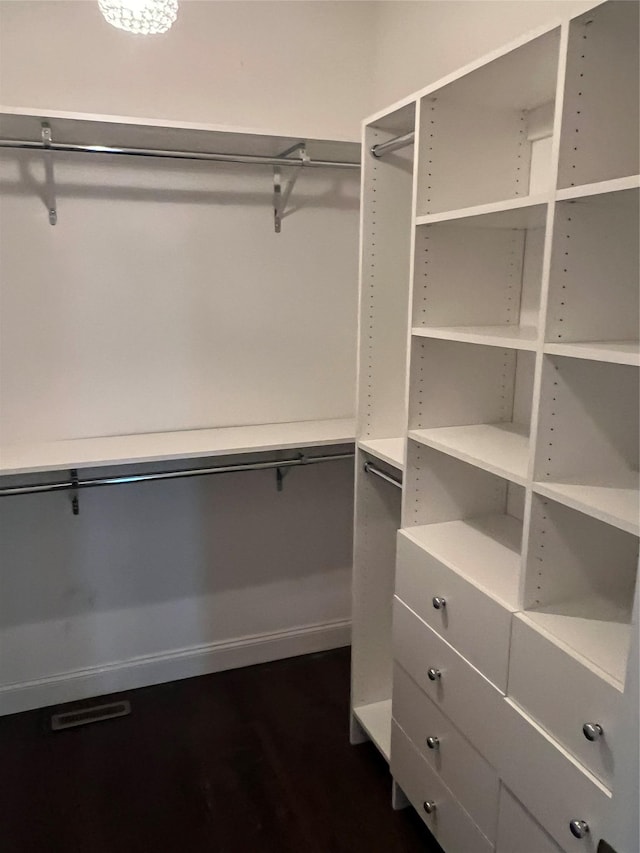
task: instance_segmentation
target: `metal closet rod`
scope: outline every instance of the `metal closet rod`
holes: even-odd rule
[[[0,148],[26,150],[100,154],[149,157],[185,160],[212,161],[256,165],[316,168],[360,169],[360,163],[344,161],[336,161],[295,158],[279,156],[245,155],[139,148],[87,145],[53,142],[47,145],[40,142],[25,140],[14,140],[0,139]]]
[[[373,463],[366,461],[363,466],[365,473],[371,473],[392,484],[402,489],[402,481],[392,477],[385,472],[378,468]]]
[[[413,131],[394,138],[382,143],[374,145],[370,148],[370,152],[375,158],[380,158],[384,155],[408,146],[414,143],[415,132]]]
[[[275,460],[262,462],[244,463],[213,467],[157,472],[145,474],[81,479],[72,479],[59,482],[0,488],[0,497],[16,495],[73,490],[101,486],[127,484],[159,480],[165,480],[244,471],[285,468],[314,464],[324,462],[351,459],[356,454],[352,451],[343,453],[312,456],[301,455],[293,459]]]

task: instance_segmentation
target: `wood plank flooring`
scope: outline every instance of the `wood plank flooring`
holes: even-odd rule
[[[348,743],[349,650],[343,649],[117,694],[132,700],[131,716],[56,733],[49,731],[50,709],[0,718],[0,848],[3,853],[251,853],[437,853],[440,849],[412,809],[394,813],[390,804],[390,776],[385,763],[370,743],[354,747]]]

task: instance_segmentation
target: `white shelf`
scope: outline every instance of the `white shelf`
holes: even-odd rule
[[[416,327],[412,328],[412,334],[421,337],[432,338],[511,348],[532,351],[536,349],[537,331],[535,327],[508,325],[481,326],[458,326]]]
[[[636,189],[640,187],[640,176],[635,175],[627,177],[613,179],[557,190],[556,197],[557,201],[575,199],[608,193],[617,192],[632,189]]]
[[[415,430],[409,431],[409,438],[429,446],[516,483],[524,485],[527,478],[529,451],[529,439],[527,427],[510,423],[495,423]]]
[[[358,447],[369,454],[391,465],[401,471],[404,470],[405,440],[402,436],[398,438],[374,439],[358,440]]]
[[[438,560],[511,609],[516,610],[519,606],[519,586],[521,559],[522,521],[504,514],[492,514],[468,519],[404,528],[404,533]]]
[[[285,132],[226,125],[175,121],[140,117],[52,110],[35,107],[15,107],[0,105],[0,134],[3,138],[41,141],[41,123],[44,119],[50,124],[54,141],[59,143],[173,150],[186,150],[198,152],[214,151],[218,153],[254,154],[262,156],[277,156],[288,147],[302,139],[308,142],[308,153],[312,159],[342,159],[358,162],[359,156],[360,140],[343,138],[328,140],[310,138],[289,128]]]
[[[552,343],[545,343],[544,352],[548,354],[612,363],[640,366],[640,343],[636,341],[588,341],[590,342]]]
[[[477,227],[516,228],[532,228],[545,226],[547,203],[549,199],[549,194],[537,195],[511,199],[459,209],[424,215],[416,216],[416,225],[426,225],[447,222],[456,222],[461,225],[468,224]],[[486,217],[482,221],[478,221],[478,217]],[[465,224],[466,219],[471,220]]]
[[[628,485],[609,486],[588,484],[548,482],[544,483],[534,482],[533,487],[536,492],[630,533],[640,536],[640,505],[638,487],[638,474],[630,474]]]
[[[389,699],[353,708],[353,712],[362,727],[385,758],[389,763],[391,744],[391,722],[392,718],[391,699]]]
[[[623,690],[630,639],[631,627],[628,621],[628,613],[617,609],[604,599],[594,599],[565,603],[555,608],[525,612],[521,614],[535,628],[544,631],[551,639],[555,638],[572,652],[574,656],[598,667],[618,689]],[[593,612],[598,612],[600,618],[593,618]]]
[[[68,440],[44,444],[6,445],[0,452],[0,474],[5,475],[119,465],[289,449],[311,446],[324,446],[354,442],[355,422],[350,419],[282,423],[183,431],[114,436]]]

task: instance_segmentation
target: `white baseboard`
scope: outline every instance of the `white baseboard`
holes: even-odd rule
[[[340,620],[224,641],[152,655],[133,658],[120,662],[68,672],[28,682],[15,683],[0,687],[0,715],[4,715],[137,688],[300,655],[322,651],[349,645],[351,640],[351,620]]]

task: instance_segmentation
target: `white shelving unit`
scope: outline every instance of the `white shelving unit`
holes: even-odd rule
[[[629,660],[637,660],[633,602],[637,596],[639,516],[638,489],[638,308],[638,5],[614,0],[490,55],[390,108],[389,115],[415,107],[415,174],[412,223],[398,267],[404,277],[409,256],[409,368],[396,373],[397,388],[406,387],[406,455],[395,585],[395,610],[391,651],[387,626],[379,633],[370,621],[366,649],[354,629],[353,656],[373,655],[382,643],[386,670],[393,659],[391,764],[396,805],[404,793],[448,853],[464,849],[511,851],[518,832],[526,833],[522,848],[594,852],[601,837],[621,837],[612,829],[629,794],[616,769],[637,703],[628,674]],[[476,770],[469,751],[462,777],[454,769],[464,751],[451,732],[460,732],[486,763]],[[491,792],[479,813],[475,792]],[[623,835],[634,837],[632,807]],[[374,250],[363,243],[363,270]],[[378,114],[365,127],[385,124]],[[391,569],[385,576],[384,595],[390,588]],[[637,840],[623,853],[636,853]],[[353,619],[367,619],[364,607]]]

